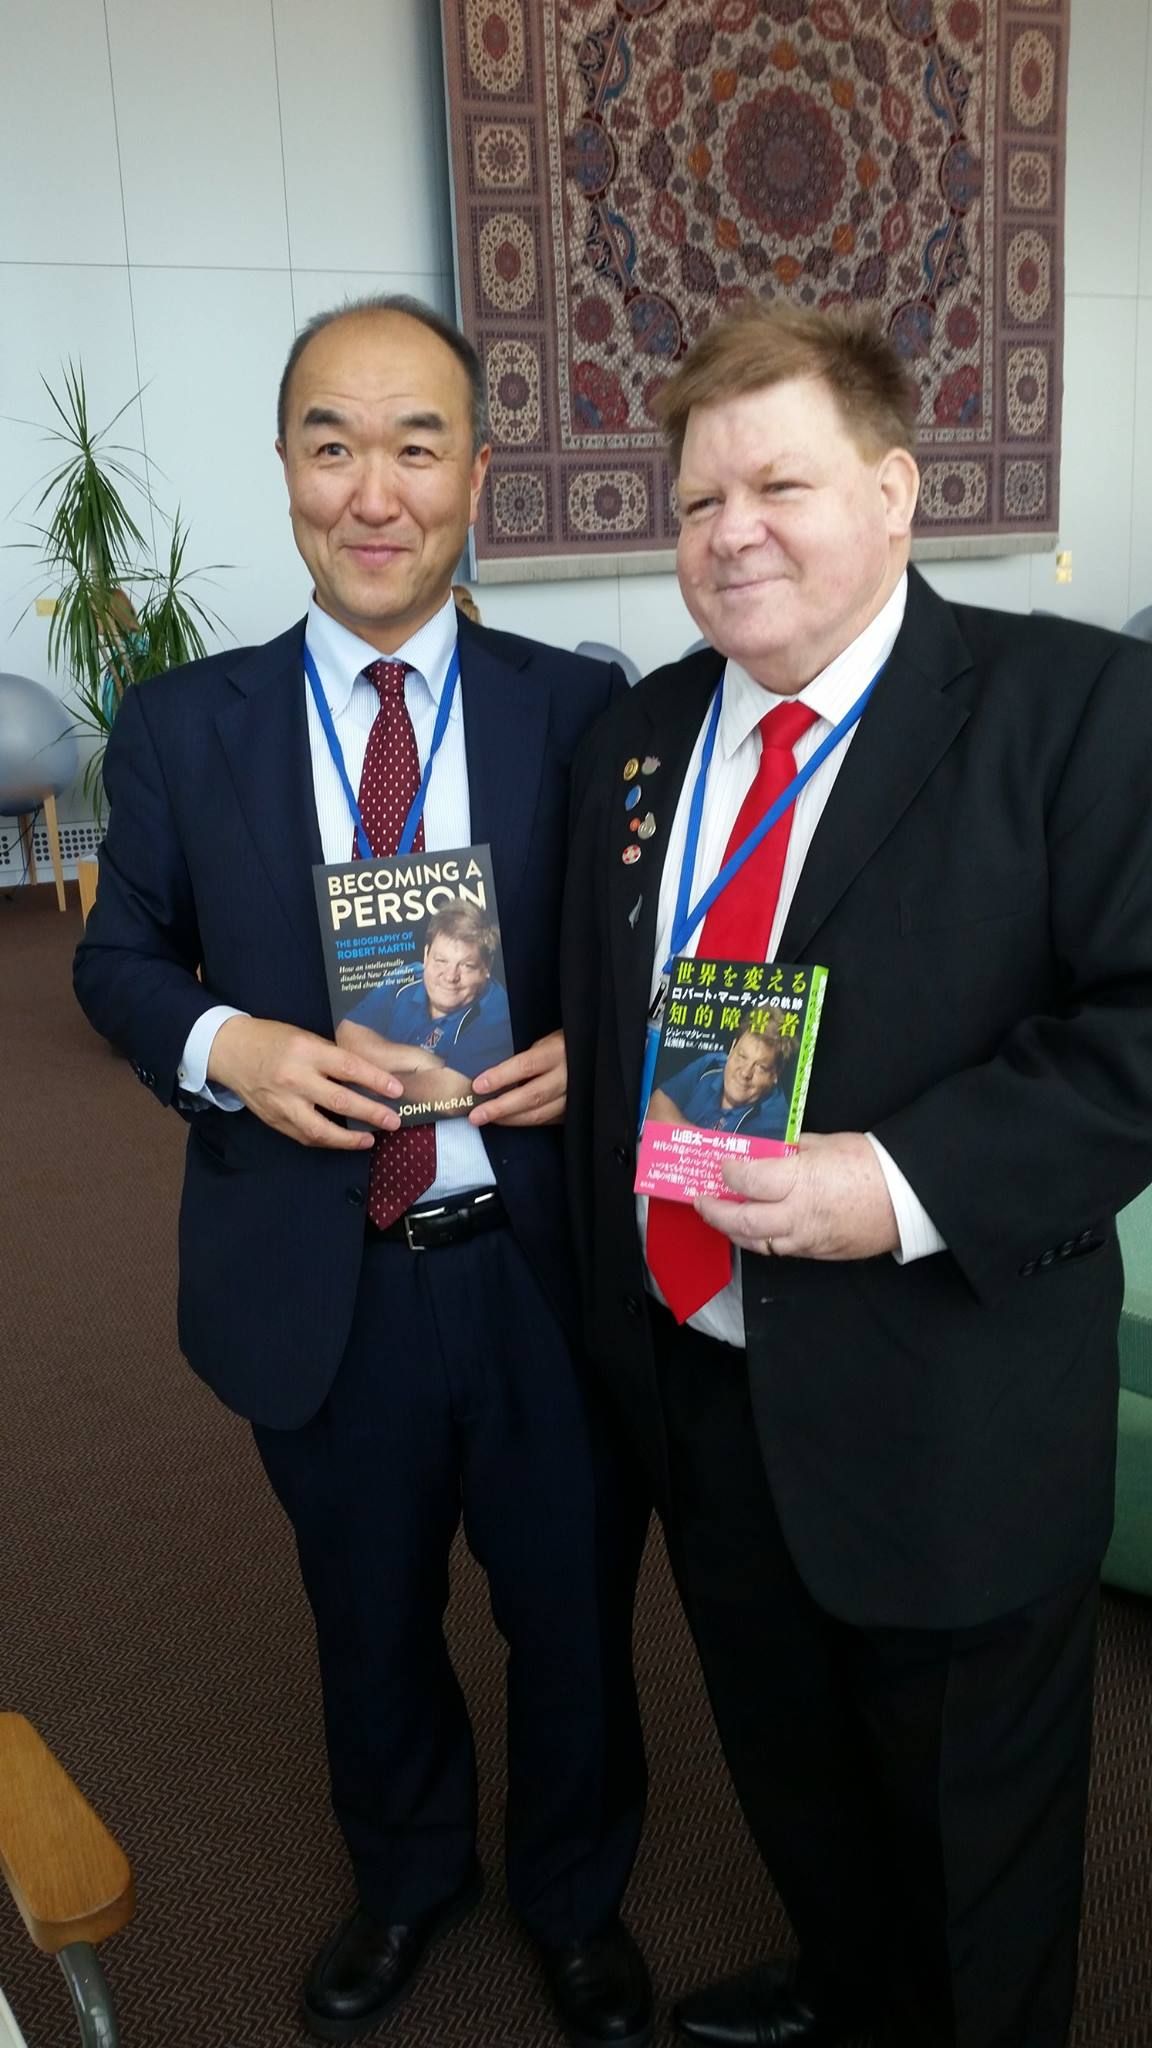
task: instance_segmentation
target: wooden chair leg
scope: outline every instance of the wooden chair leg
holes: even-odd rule
[[[28,881],[32,886],[38,882],[34,848],[34,835],[35,813],[21,813],[18,823],[20,842]]]
[[[55,883],[58,907],[61,912],[66,911],[66,902],[56,797],[50,794],[44,798],[44,812]]]
[[[96,899],[98,876],[98,864],[96,859],[91,857],[79,857],[76,863],[77,878],[82,919],[86,922]]]

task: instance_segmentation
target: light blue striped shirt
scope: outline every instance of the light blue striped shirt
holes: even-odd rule
[[[306,637],[330,708],[352,787],[358,789],[370,730],[379,709],[378,693],[362,672],[380,653],[320,608],[313,597],[308,610]],[[438,706],[457,635],[457,613],[452,597],[390,657],[410,664],[404,692],[423,770],[430,751]],[[424,817],[426,847],[431,852],[472,843],[462,692],[458,688],[428,789]],[[302,669],[299,686],[305,693],[315,801],[324,858],[327,863],[347,862],[353,847],[353,827],[343,787]],[[461,1118],[437,1123],[437,1176],[423,1201],[495,1182],[480,1132]],[[204,1013],[189,1035],[178,1075],[181,1089],[229,1110],[243,1106],[230,1091],[211,1088],[206,1079],[210,1048],[219,1026],[237,1010],[221,1004]]]

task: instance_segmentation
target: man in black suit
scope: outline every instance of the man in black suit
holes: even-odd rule
[[[96,907],[76,960],[76,991],[92,1022],[130,1056],[142,1081],[190,1121],[180,1240],[180,1333],[190,1363],[253,1428],[262,1460],[292,1523],[317,1628],[334,1806],[355,1870],[360,1903],[315,1961],[304,1990],[304,2018],[319,2038],[347,2041],[370,2029],[408,1990],[429,1943],[479,1898],[472,1733],[442,1635],[450,1546],[461,1516],[509,1647],[507,1872],[510,1901],[540,1949],[551,1996],[570,2039],[589,2048],[638,2048],[650,2038],[650,1990],[642,1961],[617,1915],[642,1824],[644,1765],[630,1661],[630,1606],[644,1522],[566,1335],[574,1322],[559,1132],[565,1090],[557,947],[571,759],[579,740],[623,683],[610,669],[458,618],[450,583],[488,467],[480,364],[466,339],[418,302],[393,298],[319,317],[296,339],[281,386],[279,440],[295,537],[315,587],[307,619],[264,647],[220,654],[128,693],[107,752],[110,817]],[[418,849],[490,843],[516,1055],[474,1078],[483,1102],[466,1122],[400,1133],[395,1078],[333,1043],[311,866],[351,858],[354,818],[403,817],[429,763]],[[379,826],[375,855],[397,851],[397,826]]]
[[[680,494],[679,580],[709,648],[651,676],[606,716],[578,763],[565,939],[571,1174],[590,1344],[650,1458],[676,1573],[737,1791],[800,1942],[799,1965],[775,1962],[687,1997],[676,2016],[683,2035],[716,2048],[833,2044],[882,2019],[909,2048],[1060,2048],[1074,1995],[1098,1569],[1111,1526],[1120,1268],[1112,1217],[1152,1177],[1152,656],[1138,644],[1089,627],[948,605],[908,568],[916,398],[882,336],[858,324],[777,304],[731,316],[701,338],[662,398]],[[674,952],[826,965],[827,992],[799,1154],[725,1169],[734,1200],[635,1208],[632,1183],[647,1017]],[[693,907],[768,805],[754,795],[782,716],[789,725],[774,878],[745,891],[719,942],[678,916],[679,884]],[[655,828],[637,854],[628,817],[640,808]],[[741,885],[742,868],[707,916],[708,927]],[[690,802],[703,799],[693,861]],[[711,764],[702,763],[719,691]]]

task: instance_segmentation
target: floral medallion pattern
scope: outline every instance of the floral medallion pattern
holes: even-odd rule
[[[479,575],[536,557],[664,569],[676,542],[676,505],[651,408],[671,368],[717,313],[750,293],[822,307],[868,303],[878,312],[920,386],[921,536],[985,542],[1056,531],[1061,357],[1063,154],[1068,0],[442,0],[462,316],[485,364],[495,457],[476,532]]]

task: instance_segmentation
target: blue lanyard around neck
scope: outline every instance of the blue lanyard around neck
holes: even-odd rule
[[[691,801],[669,956],[662,973],[669,974],[676,955],[682,952],[708,911],[777,822],[787,813],[815,772],[860,718],[883,669],[879,669],[856,700],[728,860],[711,885],[690,909],[690,894],[695,871],[708,775],[715,747],[723,701],[723,677],[717,686]]]
[[[407,856],[412,850],[423,813],[435,759],[446,733],[460,672],[459,643],[454,646],[439,702],[431,746],[418,791],[409,810],[396,852],[400,856]],[[342,784],[354,828],[360,859],[373,859],[373,850],[367,836],[356,794],[348,776],[341,744],[313,656],[305,643],[303,656],[305,669],[331,756]]]
[[[817,769],[860,718],[883,669],[883,664],[840,722],[832,730],[738,848],[694,906],[689,908],[691,887],[694,876],[708,776],[719,726],[723,699],[723,677],[716,687],[690,806],[685,849],[682,862],[670,949],[649,1014],[641,1079],[638,1129],[642,1129],[652,1089],[660,1040],[660,1020],[675,961],[710,908],[777,821],[786,814]]]

